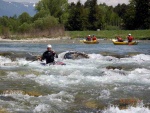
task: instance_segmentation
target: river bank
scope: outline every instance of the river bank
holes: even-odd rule
[[[59,44],[80,44],[81,42],[79,41],[85,39],[83,38],[73,38],[73,39],[69,37],[59,37],[57,38],[30,38],[18,40],[6,39],[0,38],[0,43],[7,42],[12,43],[10,42],[14,43],[18,43],[16,42],[21,43],[43,43],[48,44],[46,43]],[[108,41],[110,44],[111,40],[110,39],[106,40],[107,39],[98,39],[99,42],[107,43]]]

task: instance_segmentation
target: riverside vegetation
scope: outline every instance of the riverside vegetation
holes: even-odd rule
[[[112,39],[116,37],[116,36],[120,36],[124,39],[126,39],[127,35],[130,33],[134,36],[135,40],[150,40],[150,30],[103,30],[99,31],[67,31],[67,35],[68,34],[71,36],[69,37],[76,38],[85,38],[86,36],[90,34],[91,35],[93,34],[97,36],[98,39]]]
[[[41,0],[36,4],[35,9],[38,12],[32,17],[26,12],[24,12],[20,15],[15,15],[12,17],[8,17],[6,16],[0,17],[0,34],[1,38],[14,39],[45,37],[51,38],[52,37],[61,37],[68,36],[72,38],[80,37],[84,37],[90,34],[95,34],[99,38],[113,38],[117,35],[124,37],[129,33],[130,33],[134,36],[139,39],[149,39],[150,20],[149,7],[149,1],[147,0],[142,1],[138,0],[130,0],[129,4],[119,4],[115,7],[104,4],[98,4],[97,0],[87,0],[83,5],[79,0],[76,4],[74,3],[68,3],[68,0]],[[98,29],[101,31],[97,32],[97,30]],[[134,31],[127,31],[132,30]]]
[[[37,36],[38,37],[34,36],[35,35],[28,37],[30,36],[24,35],[15,35],[9,36],[9,39],[16,40],[26,39],[43,38],[43,37],[47,38],[51,38],[66,37],[70,37],[71,39],[78,38],[86,38],[88,34],[89,35],[93,35],[93,34],[99,39],[112,39],[116,37],[117,36],[121,36],[125,41],[127,36],[130,32],[133,35],[135,40],[150,40],[150,30],[109,30],[93,31],[61,31],[61,29],[58,33],[56,29],[55,32],[57,32],[57,34],[49,36],[45,36],[47,37],[43,36],[45,35],[41,36],[39,34],[39,37]],[[61,35],[59,34],[62,33]]]

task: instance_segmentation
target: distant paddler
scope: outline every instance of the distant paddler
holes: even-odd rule
[[[86,39],[86,41],[91,41],[91,36],[89,34]]]
[[[92,36],[92,41],[97,41],[97,39],[95,35]]]
[[[116,37],[118,42],[123,42],[123,39],[119,36]]]
[[[128,39],[128,43],[132,42],[134,38],[132,38],[134,37],[130,35],[132,34],[128,34],[127,39]]]

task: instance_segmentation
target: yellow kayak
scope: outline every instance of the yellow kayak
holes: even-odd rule
[[[96,40],[97,41],[90,41],[84,40],[80,40],[80,42],[87,44],[98,44],[100,42]]]
[[[128,43],[127,41],[121,42],[116,41],[118,40],[112,40],[113,44],[116,45],[137,45],[139,43],[135,41],[131,42]]]

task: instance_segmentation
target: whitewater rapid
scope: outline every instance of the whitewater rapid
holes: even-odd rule
[[[79,59],[75,60],[69,59],[63,59],[63,54],[65,53],[60,53],[56,61],[61,61],[67,64],[65,65],[54,65],[46,66],[40,65],[40,61],[28,61],[23,58],[17,58],[16,61],[12,61],[11,59],[6,57],[0,56],[0,68],[1,74],[0,83],[1,87],[0,100],[0,109],[5,109],[10,112],[17,113],[23,112],[44,113],[50,113],[75,112],[79,113],[88,112],[117,113],[150,113],[150,110],[147,105],[150,103],[149,97],[150,91],[150,55],[146,54],[139,54],[128,57],[121,58],[117,58],[112,56],[105,56],[98,54],[93,53],[89,54],[89,59]],[[142,100],[135,106],[130,106],[126,109],[119,109],[119,107],[113,104],[113,102],[122,98],[136,98]],[[39,96],[30,95],[27,93],[24,94],[23,91],[30,92],[28,91],[38,92]],[[107,106],[107,108],[103,109],[98,109],[100,104]],[[106,68],[108,67],[116,67],[114,68]],[[92,102],[89,104],[87,103]]]

